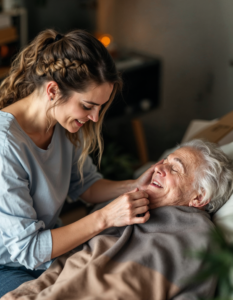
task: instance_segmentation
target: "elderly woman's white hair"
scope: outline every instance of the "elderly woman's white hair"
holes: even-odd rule
[[[203,163],[196,171],[196,176],[194,184],[196,189],[201,192],[201,191],[205,190],[205,195],[202,201],[203,204],[210,199],[210,202],[206,206],[206,210],[210,213],[214,213],[228,200],[231,195],[233,191],[233,161],[229,158],[218,148],[216,144],[196,139],[186,143],[181,144],[180,147],[189,147],[194,149],[199,152],[203,159]]]

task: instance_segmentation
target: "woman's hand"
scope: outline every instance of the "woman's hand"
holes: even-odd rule
[[[141,190],[146,190],[148,185],[152,182],[151,181],[153,174],[155,170],[155,166],[159,164],[163,163],[164,160],[160,160],[160,161],[153,165],[146,171],[137,179],[135,180],[135,184],[133,184]]]
[[[104,221],[104,228],[115,227],[119,227],[139,223],[145,223],[149,219],[150,215],[148,209],[149,209],[148,204],[149,206],[148,194],[144,191],[139,191],[137,187],[136,189],[117,198],[109,204],[100,210]],[[145,214],[145,215],[140,217],[136,215]]]

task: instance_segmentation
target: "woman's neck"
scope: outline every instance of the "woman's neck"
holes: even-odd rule
[[[50,108],[46,100],[43,96],[38,97],[38,93],[34,92],[28,96],[18,101],[7,107],[2,110],[10,113],[14,116],[24,131],[28,134],[35,134],[46,135],[48,131],[48,127],[49,123],[48,124],[47,110]],[[55,127],[56,121],[52,121],[51,127]]]
[[[47,147],[51,141],[56,121],[53,121],[48,131],[48,124],[49,126],[47,115],[47,110],[49,109],[49,105],[46,100],[43,96],[39,98],[37,93],[34,92],[27,97],[22,99],[1,110],[10,113],[15,117],[20,126],[25,132],[33,141],[37,146],[43,149],[47,149]]]

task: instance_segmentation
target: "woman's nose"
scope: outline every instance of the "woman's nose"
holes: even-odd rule
[[[92,113],[88,115],[88,118],[94,122],[97,122],[99,118],[99,111],[96,111],[92,112]]]

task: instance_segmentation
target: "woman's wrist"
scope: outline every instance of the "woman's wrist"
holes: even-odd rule
[[[101,209],[94,212],[97,222],[96,222],[98,230],[99,231],[101,232],[106,229],[112,226],[109,224],[109,220],[104,208]]]

